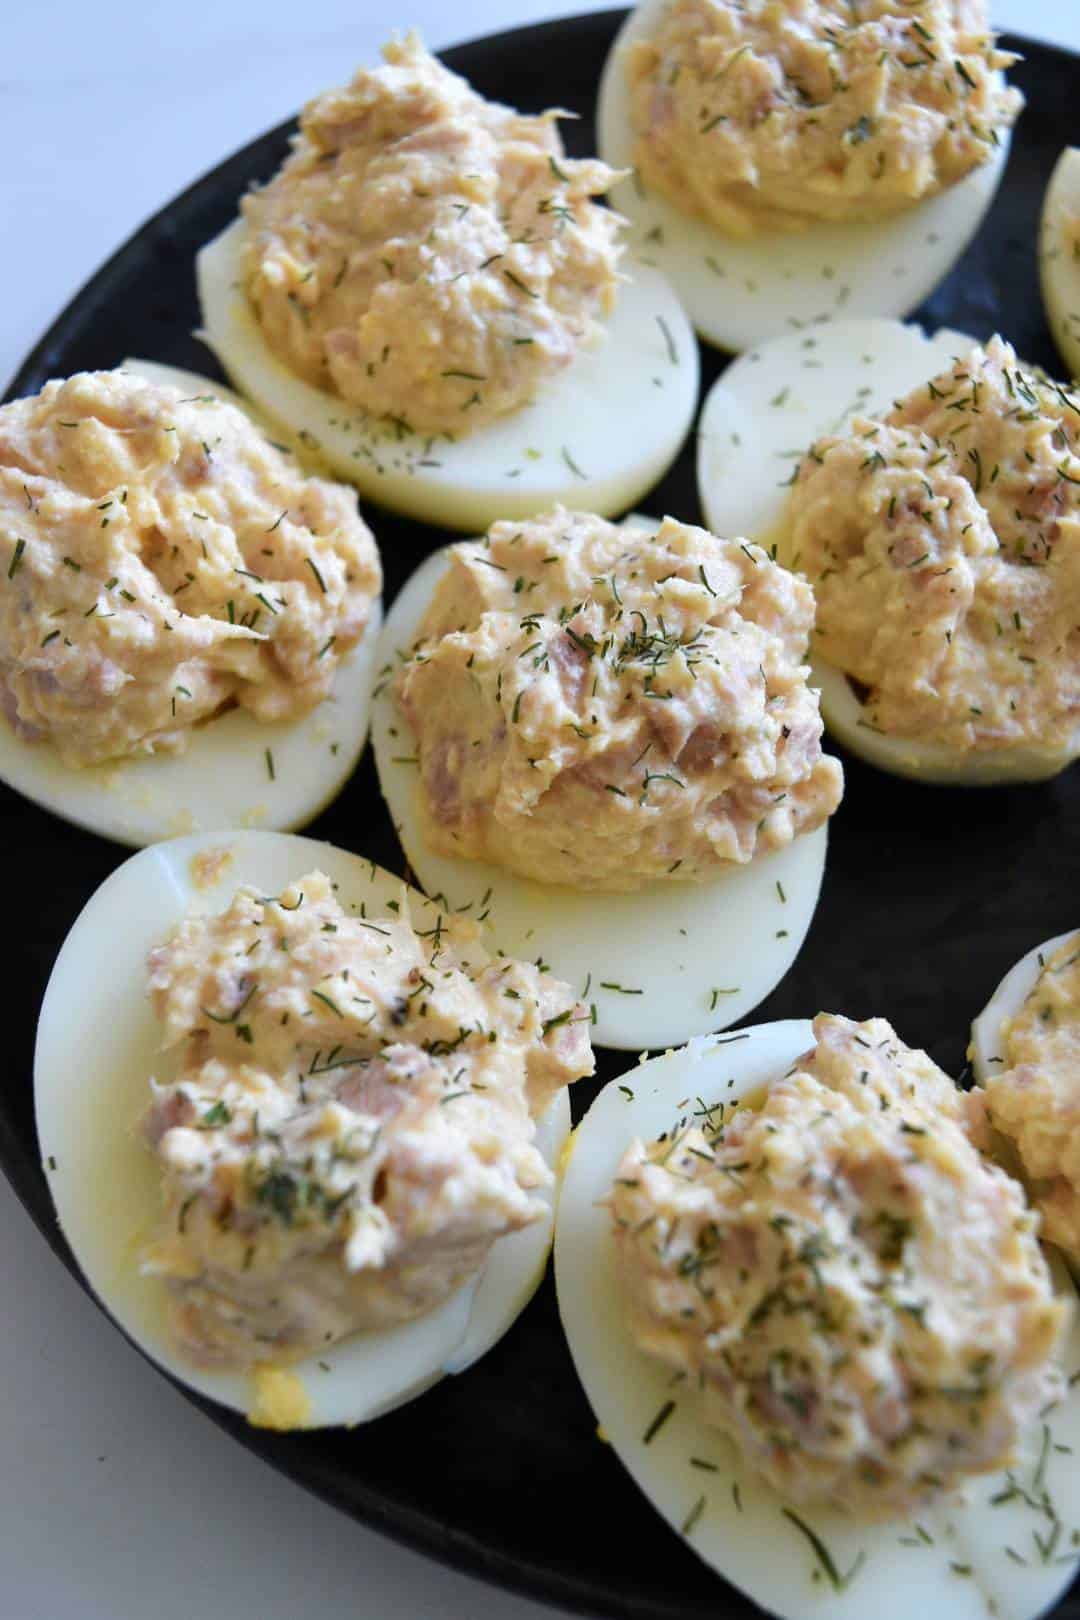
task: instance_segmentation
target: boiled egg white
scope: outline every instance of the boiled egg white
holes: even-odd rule
[[[1069,147],[1062,152],[1054,169],[1043,201],[1039,255],[1043,301],[1054,340],[1072,379],[1080,378],[1080,148]]]
[[[435,853],[426,846],[418,801],[418,777],[412,733],[398,711],[391,690],[393,675],[409,652],[448,561],[449,547],[426,559],[394,600],[378,649],[379,676],[373,701],[372,742],[382,791],[410,866],[426,894],[443,897],[448,908],[484,922],[486,936],[501,953],[546,964],[593,1008],[592,1038],[598,1044],[628,1049],[665,1046],[738,1021],[771,992],[794,962],[813,918],[824,871],[828,829],[824,826],[705,884],[651,883],[631,893],[605,894],[541,885],[495,865]],[[656,523],[634,517],[633,525]]]
[[[319,706],[293,721],[265,723],[237,707],[192,729],[186,751],[123,758],[79,769],[66,766],[49,743],[20,740],[8,723],[0,723],[0,779],[30,800],[66,820],[95,833],[137,847],[190,832],[244,826],[290,829],[307,825],[336,797],[353,771],[366,743],[378,636],[381,625],[381,603],[375,601],[361,639],[340,662],[329,696]],[[140,360],[125,360],[122,368],[155,383],[180,386],[186,393],[213,394],[239,406],[244,404],[228,390],[198,374]]]
[[[146,992],[146,957],[192,906],[207,912],[224,909],[242,884],[275,894],[300,875],[317,868],[331,878],[343,908],[380,916],[403,895],[403,881],[360,857],[311,839],[267,831],[190,836],[154,846],[129,858],[101,885],[74,923],[50,977],[38,1024],[34,1077],[36,1117],[41,1156],[63,1232],[92,1291],[124,1332],[152,1361],[197,1393],[275,1427],[311,1427],[364,1422],[401,1405],[448,1373],[463,1371],[497,1342],[527,1304],[542,1277],[551,1243],[551,1217],[498,1240],[482,1273],[430,1314],[388,1330],[358,1334],[288,1369],[248,1375],[198,1366],[178,1352],[167,1330],[165,1285],[139,1271],[139,1254],[154,1236],[161,1215],[157,1161],[140,1139],[138,1125],[149,1099],[149,1075],[166,1076],[169,1067]],[[569,1099],[563,1090],[538,1126],[537,1145],[555,1170],[570,1129]],[[436,925],[440,909],[409,890],[413,923],[420,929]]]
[[[497,519],[530,516],[557,503],[610,516],[625,509],[661,479],[686,439],[697,404],[699,365],[695,338],[675,292],[659,271],[629,259],[603,341],[582,353],[528,405],[457,440],[413,434],[386,424],[372,424],[358,408],[300,379],[269,349],[243,290],[241,255],[245,224],[238,220],[199,252],[196,265],[204,339],[238,388],[272,418],[303,438],[339,476],[354,483],[373,501],[423,521],[462,531],[483,530]]]
[[[645,1063],[605,1087],[574,1133],[557,1211],[555,1267],[559,1306],[575,1365],[604,1439],[663,1518],[685,1545],[765,1611],[792,1620],[910,1620],[913,1615],[941,1615],[953,1620],[1030,1620],[1046,1611],[1070,1585],[1079,1561],[1073,1526],[1080,1526],[1080,1389],[1074,1388],[1037,1425],[1009,1476],[998,1473],[974,1481],[964,1495],[920,1512],[917,1522],[861,1523],[832,1509],[799,1512],[799,1524],[785,1515],[782,1499],[743,1460],[732,1440],[701,1422],[694,1393],[673,1384],[671,1373],[638,1350],[629,1330],[615,1267],[608,1194],[631,1139],[654,1140],[700,1098],[706,1106],[742,1098],[780,1074],[813,1045],[812,1025],[788,1020],[703,1040]],[[1080,1328],[1074,1325],[1065,1349],[1065,1372],[1080,1368]],[[1039,1504],[1043,1490],[1060,1520],[1059,1529]],[[1072,1287],[1055,1272],[1055,1286]]]
[[[1008,1066],[1002,1052],[1002,1038],[1010,1022],[1017,1016],[1041,975],[1045,963],[1073,937],[1080,938],[1070,931],[1049,940],[1030,951],[1014,965],[1000,982],[986,1006],[973,1022],[968,1055],[976,1082],[981,1086]]]
[[[955,185],[890,218],[867,223],[821,224],[790,232],[765,232],[745,240],[723,235],[705,221],[684,213],[663,197],[647,190],[638,176],[620,182],[611,192],[612,205],[630,220],[629,248],[668,275],[701,337],[732,353],[794,329],[812,328],[845,315],[900,316],[914,309],[941,281],[964,252],[994,199],[1009,154],[1009,136],[1004,133],[992,159]],[[632,42],[656,34],[668,0],[647,0],[632,12],[615,39],[602,75],[597,110],[597,137],[600,156],[615,169],[633,167],[634,140],[624,56]]]
[[[853,415],[881,415],[897,399],[947,368],[976,341],[948,328],[927,337],[919,327],[890,320],[850,319],[773,339],[739,357],[719,378],[705,401],[700,422],[697,465],[699,493],[709,527],[716,533],[745,535],[774,552],[782,564],[797,564],[786,544],[783,521],[790,481],[801,457],[816,438],[843,432]],[[811,658],[812,682],[820,690],[822,714],[832,737],[879,769],[933,783],[985,785],[1008,781],[1036,781],[1056,775],[1069,760],[1061,749],[1026,746],[962,751],[937,742],[883,734],[872,724],[847,677],[820,658]]]

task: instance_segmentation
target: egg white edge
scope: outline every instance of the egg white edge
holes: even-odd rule
[[[196,270],[203,326],[199,333],[232,380],[272,418],[315,435],[310,447],[372,500],[417,519],[460,531],[482,530],[497,519],[529,516],[557,503],[609,515],[625,510],[661,479],[685,442],[697,408],[699,369],[698,345],[676,294],[660,271],[625,260],[624,279],[602,340],[538,392],[536,401],[452,444],[442,436],[369,434],[358,424],[362,411],[295,377],[268,347],[241,287],[240,252],[245,226],[240,218],[198,252]],[[640,388],[617,376],[623,360]],[[613,444],[618,464],[610,469]]]
[[[35,1054],[35,1107],[42,1162],[62,1230],[93,1294],[129,1339],[174,1380],[246,1416],[258,1405],[254,1381],[247,1374],[201,1369],[178,1353],[166,1335],[164,1284],[137,1274],[137,1250],[155,1234],[160,1213],[154,1156],[137,1139],[138,1117],[150,1099],[148,1078],[159,1050],[156,1025],[144,992],[146,952],[168,935],[190,904],[205,912],[221,910],[245,882],[276,893],[289,881],[317,867],[341,887],[340,898],[380,906],[406,889],[404,881],[355,854],[297,835],[255,831],[201,833],[153,846],[129,858],[106,879],[80,912],[56,960],[42,1004]],[[303,1427],[358,1424],[382,1415],[418,1395],[446,1373],[465,1371],[498,1341],[525,1307],[543,1277],[551,1243],[555,1187],[537,1193],[549,1207],[546,1218],[497,1242],[485,1269],[434,1312],[391,1330],[353,1336],[287,1369],[302,1385],[311,1407]],[[130,1235],[85,1233],[90,1195],[85,1178],[115,1150],[144,1183],[134,1195],[114,1178],[107,1195],[112,1212],[104,1223]],[[122,1088],[132,1110],[114,1123],[127,1139],[122,1145],[101,1136],[95,1090],[69,1109],[60,1088],[74,1061],[81,1079]],[[556,1173],[570,1128],[569,1097],[562,1091],[537,1127],[537,1144]],[[215,882],[196,888],[191,862],[202,853],[229,850],[232,856]],[[409,889],[413,920],[418,927],[433,924],[441,910]],[[362,1388],[380,1379],[381,1397],[364,1401]],[[100,1043],[113,1046],[115,1066],[98,1053]],[[126,923],[116,927],[116,908],[123,903]]]
[[[1068,210],[1080,214],[1080,147],[1066,147],[1059,156],[1045,192],[1040,223],[1039,259],[1042,296],[1049,326],[1057,348],[1072,378],[1080,380],[1080,261],[1067,248],[1063,233],[1064,215]]]
[[[1036,946],[1017,961],[1001,980],[986,1005],[973,1021],[968,1055],[977,1084],[984,1085],[995,1074],[1003,1072],[1006,1067],[1001,1051],[1002,1040],[1007,1032],[1007,1026],[1016,1016],[1038,981],[1044,964],[1069,940],[1080,935],[1080,924],[1077,929],[1072,929]]]
[[[697,468],[699,495],[709,526],[719,533],[743,532],[765,545],[776,537],[785,507],[788,479],[775,474],[795,466],[799,453],[821,435],[841,432],[854,414],[874,415],[947,367],[977,341],[947,327],[928,337],[917,324],[852,318],[815,332],[811,337],[792,333],[757,346],[734,362],[716,382],[703,407],[698,436]],[[868,718],[845,675],[819,657],[811,656],[812,682],[820,690],[822,714],[831,735],[853,753],[886,772],[931,784],[978,786],[1045,780],[1059,773],[1080,750],[1080,727],[1072,750],[1030,745],[963,751],[931,739],[906,738],[881,732]],[[748,444],[741,435],[748,420],[758,422],[759,432]],[[784,430],[785,450],[774,450],[773,428]]]
[[[702,339],[731,353],[789,330],[814,328],[844,315],[901,316],[914,309],[943,280],[968,247],[994,199],[1008,159],[1012,135],[1006,132],[994,157],[957,184],[889,219],[858,224],[823,224],[792,232],[768,232],[747,240],[722,235],[703,220],[683,214],[665,198],[647,191],[636,175],[613,188],[612,203],[631,221],[630,248],[670,277]],[[603,68],[597,104],[597,140],[600,156],[616,169],[632,168],[633,142],[622,52],[630,43],[655,33],[667,0],[644,0],[621,26]],[[807,273],[796,277],[789,262],[797,256],[811,263]],[[881,287],[882,267],[895,254],[887,286]]]
[[[599,894],[542,886],[488,863],[441,856],[426,848],[415,808],[415,768],[400,763],[412,752],[411,734],[395,706],[389,682],[402,650],[409,647],[447,562],[448,547],[425,560],[394,599],[379,646],[379,668],[372,709],[372,742],[380,785],[401,844],[422,888],[447,900],[449,907],[485,920],[485,935],[505,954],[544,962],[596,1009],[591,1034],[595,1044],[629,1050],[663,1046],[736,1023],[776,988],[794,964],[813,920],[824,875],[828,830],[825,825],[709,884],[679,885],[658,882],[627,894]],[[699,936],[729,899],[741,929],[722,958],[714,951],[702,959]],[[673,996],[670,977],[659,999],[641,960],[644,917],[651,964],[678,962],[680,1005]],[[751,981],[746,966],[755,953],[750,936],[753,928],[766,948],[776,947],[775,966]],[[743,895],[755,900],[767,893],[774,916],[755,906],[750,927],[738,909]],[[582,929],[600,931],[596,919],[605,919],[603,956],[594,951]],[[657,521],[636,514],[627,525],[655,530]]]
[[[1018,1565],[1003,1550],[1009,1544],[1022,1558],[1033,1552],[1032,1529],[1041,1532],[1049,1521],[1017,1500],[988,1506],[1006,1485],[1000,1472],[975,1481],[966,1495],[919,1514],[917,1521],[863,1526],[833,1510],[800,1511],[798,1517],[819,1536],[843,1576],[866,1559],[844,1590],[831,1587],[804,1532],[782,1517],[782,1499],[741,1461],[733,1442],[698,1421],[695,1402],[682,1400],[671,1374],[637,1350],[626,1323],[613,1258],[610,1214],[604,1203],[623,1153],[634,1136],[649,1141],[692,1110],[700,1096],[708,1103],[733,1099],[783,1072],[814,1044],[809,1022],[793,1020],[700,1040],[638,1066],[604,1088],[573,1134],[560,1196],[555,1238],[555,1275],[560,1312],[579,1378],[598,1422],[597,1440],[608,1444],[669,1526],[691,1550],[768,1612],[792,1620],[867,1620],[908,1620],[936,1605],[953,1620],[1030,1620],[1049,1609],[1071,1582],[1078,1561],[1070,1530],[1080,1522],[1080,1475],[1068,1455],[1046,1448],[1042,1477],[1064,1525],[1055,1549],[1073,1550],[1067,1564]],[[1080,1390],[1073,1388],[1051,1417],[1052,1442],[1080,1449]],[[1044,1445],[1041,1428],[1013,1471],[1028,1486]],[[1066,1350],[1065,1371],[1080,1367],[1080,1329],[1074,1324]],[[676,1405],[647,1443],[645,1436],[671,1400]],[[980,1548],[977,1525],[984,1511],[989,1525],[986,1548]],[[972,1576],[958,1574],[952,1565],[972,1566]],[[715,1472],[691,1464],[692,1457],[713,1465]],[[1056,1284],[1073,1291],[1058,1271]],[[1034,1575],[1038,1590],[1025,1591]]]

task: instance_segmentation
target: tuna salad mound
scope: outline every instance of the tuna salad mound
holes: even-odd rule
[[[553,111],[530,117],[481,98],[410,37],[384,47],[385,66],[360,70],[347,88],[326,92],[305,108],[292,154],[276,177],[242,202],[248,233],[244,259],[246,291],[270,348],[294,373],[399,429],[457,437],[530,401],[539,385],[569,364],[582,346],[595,340],[615,298],[618,217],[591,199],[604,195],[617,176],[600,161],[566,159]]]
[[[1075,754],[1080,744],[1080,402],[1063,388],[1021,368],[1011,347],[997,337],[906,397],[879,421],[856,417],[843,436],[818,440],[800,464],[786,514],[785,558],[811,581],[819,604],[813,652],[852,679],[870,725],[883,733],[942,742],[962,751],[1034,744]]]
[[[265,722],[297,718],[327,696],[340,658],[360,638],[382,583],[377,549],[350,489],[306,475],[234,406],[111,370],[48,383],[40,394],[0,406],[0,518],[6,550],[0,557],[0,694],[5,711],[20,738],[52,741],[64,762],[77,768],[124,755],[185,748],[193,726],[235,703]]]
[[[1062,1387],[1054,1358],[1068,1312],[1056,1297],[1021,1188],[1005,1172],[982,1158],[966,1131],[964,1097],[924,1053],[904,1046],[887,1022],[818,1015],[815,1048],[769,1087],[760,1107],[700,1104],[655,1144],[632,1143],[617,1173],[610,1199],[618,1269],[637,1345],[701,1391],[703,1421],[728,1433],[781,1496],[796,1503],[830,1502],[872,1518],[900,1515],[1010,1460],[1019,1434]]]
[[[997,48],[981,0],[759,0],[671,0],[653,37],[631,46],[627,56],[636,165],[645,183],[725,233],[746,237],[758,229],[802,227],[814,221],[872,220],[898,212],[953,184],[989,160],[1022,107],[1021,93],[1004,85],[1000,70],[1015,59]]]
[[[1002,1032],[1000,1051],[1001,1065],[986,1082],[983,1096],[989,1123],[1013,1143],[1041,1216],[1045,1236],[1063,1249],[1074,1263],[1080,1262],[1080,937],[1078,933],[1048,958],[1022,1008]]]
[[[821,753],[822,723],[803,660],[815,611],[807,584],[773,563],[762,549],[665,519],[655,536],[559,508],[527,523],[496,523],[482,541],[456,545],[396,686],[397,701],[415,737],[425,838],[439,852],[489,861],[542,882],[596,890],[633,890],[654,879],[703,881],[820,826],[837,807],[842,791],[841,766]]]
[[[413,930],[405,898],[397,913],[377,918],[347,915],[317,871],[272,898],[241,888],[225,913],[185,918],[170,941],[151,953],[149,988],[166,1050],[178,1055],[177,1078],[155,1090],[143,1128],[161,1166],[165,1233],[144,1258],[144,1268],[165,1278],[173,1297],[172,1328],[180,1348],[200,1362],[235,1364],[295,1360],[358,1330],[385,1327],[429,1311],[480,1269],[498,1237],[527,1226],[547,1211],[533,1190],[550,1185],[551,1175],[533,1142],[535,1124],[560,1088],[593,1070],[586,1011],[562,982],[512,959],[489,960],[473,945],[474,925],[448,919],[423,936]]]

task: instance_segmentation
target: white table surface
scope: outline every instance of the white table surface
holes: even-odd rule
[[[536,1620],[550,1611],[429,1563],[353,1523],[276,1475],[192,1409],[126,1345],[57,1264],[0,1177],[0,1291],[5,1302],[0,1347],[0,1612],[5,1620],[293,1620],[304,1612],[329,1620]],[[178,7],[174,0],[37,0],[31,5],[4,5],[0,105],[2,288],[6,318],[0,331],[0,378],[7,378],[55,314],[92,271],[143,219],[202,172],[375,54],[391,12],[366,0],[219,0]],[[547,15],[605,7],[585,0],[476,0],[470,9],[441,0],[414,0],[399,23],[415,23],[433,48]],[[1079,0],[996,0],[995,22],[1080,50]]]

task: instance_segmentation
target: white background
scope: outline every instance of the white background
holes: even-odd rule
[[[551,1612],[441,1569],[362,1529],[277,1476],[198,1415],[125,1344],[61,1270],[0,1177],[0,1588],[2,1620],[295,1620],[303,1613],[330,1620],[533,1620]],[[471,8],[438,0],[414,0],[403,13],[362,0],[93,0],[2,3],[0,242],[3,250],[0,379],[6,379],[76,288],[141,221],[206,169],[374,55],[392,19],[418,25],[432,48],[554,14],[605,8],[585,0],[475,0]],[[995,23],[1080,49],[1078,0],[995,0]],[[29,1084],[29,1076],[7,1075],[5,1084]]]

